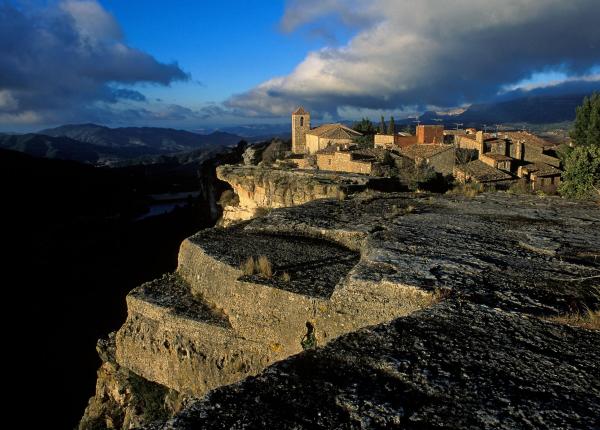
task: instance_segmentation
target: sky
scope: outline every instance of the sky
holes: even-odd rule
[[[229,125],[286,122],[295,106],[302,105],[322,120],[378,118],[380,114],[406,116],[425,110],[443,110],[481,102],[506,99],[531,94],[558,93],[576,88],[600,88],[600,0],[271,0],[265,1],[243,0],[0,0],[0,131],[29,131],[69,123],[94,122],[111,126],[140,125],[198,130]]]

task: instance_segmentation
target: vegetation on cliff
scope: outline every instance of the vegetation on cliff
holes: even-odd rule
[[[600,198],[600,93],[596,93],[591,96],[585,98],[583,104],[577,108],[577,114],[572,135],[576,147],[567,152],[564,158],[564,167],[563,182],[560,187],[560,191],[564,196],[579,199]]]

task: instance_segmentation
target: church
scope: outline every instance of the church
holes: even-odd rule
[[[311,129],[310,122],[310,113],[306,111],[303,107],[300,107],[292,113],[292,152],[295,154],[313,154],[332,145],[340,147],[346,146],[354,142],[356,138],[362,136],[362,134],[352,129],[341,124],[327,124]]]

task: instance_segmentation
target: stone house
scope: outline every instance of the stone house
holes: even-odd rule
[[[306,153],[313,154],[332,145],[349,147],[357,138],[362,136],[362,134],[352,129],[341,124],[326,124],[306,132]]]
[[[452,174],[455,162],[455,149],[453,145],[437,144],[415,144],[399,149],[398,152],[404,157],[417,165],[427,165],[432,167],[435,171],[445,175]]]
[[[480,155],[479,160],[492,167],[506,172],[511,172],[513,159],[510,157],[504,155],[493,153],[487,153]]]
[[[541,163],[556,167],[560,167],[560,160],[550,153],[552,149],[556,147],[556,144],[547,141],[539,137],[527,132],[506,132],[502,134],[507,146],[504,154],[510,156],[515,159],[524,161],[530,163]]]
[[[500,187],[505,188],[515,181],[515,178],[510,174],[493,167],[480,160],[475,160],[465,164],[454,166],[453,175],[458,182],[465,183],[471,182],[484,184],[487,185],[494,185]]]
[[[333,145],[321,150],[316,153],[316,163],[319,170],[364,174],[372,175],[380,171],[379,166],[385,162],[386,156],[389,156],[388,151],[380,148],[375,148],[355,150],[339,150]]]
[[[517,172],[517,176],[521,178],[527,179],[530,183],[533,190],[549,189],[555,189],[561,182],[561,170],[547,164],[541,163],[534,163],[521,166],[519,166]]]

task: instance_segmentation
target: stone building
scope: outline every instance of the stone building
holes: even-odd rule
[[[418,125],[416,131],[417,143],[424,144],[444,144],[444,126],[440,125]]]
[[[397,151],[404,157],[419,165],[426,165],[431,166],[435,171],[445,175],[452,174],[455,162],[455,149],[453,145],[435,144],[416,144],[401,148]]]
[[[516,179],[510,174],[500,170],[489,165],[480,160],[475,160],[465,164],[454,166],[453,175],[458,182],[464,183],[471,182],[497,186],[501,188],[506,188]]]
[[[292,113],[292,152],[295,154],[314,154],[318,151],[332,145],[343,146],[347,146],[353,143],[355,139],[362,136],[362,134],[352,129],[341,124],[326,124],[313,129],[310,126],[310,113],[306,111],[303,107],[300,107]]]
[[[306,154],[306,134],[310,129],[310,112],[305,111],[303,107],[300,107],[292,113],[292,152],[295,154]]]
[[[352,129],[341,124],[326,124],[306,132],[306,154],[313,154],[332,145],[339,147],[345,147],[347,148],[354,143],[357,138],[362,136],[362,134]]]
[[[393,155],[387,150],[380,148],[372,148],[348,150],[340,150],[334,146],[331,146],[316,152],[316,162],[317,166],[320,170],[364,174],[379,176],[388,176],[390,168],[394,163],[393,159],[399,156]]]
[[[479,160],[492,167],[506,172],[511,172],[513,159],[510,157],[504,155],[492,153],[485,153],[480,156]]]
[[[374,145],[376,148],[391,149],[395,149],[412,145],[417,143],[417,137],[406,133],[398,133],[394,135],[375,134],[374,139]]]
[[[530,182],[532,190],[555,189],[561,182],[561,170],[547,164],[541,163],[533,163],[518,167],[517,176],[526,179]]]

